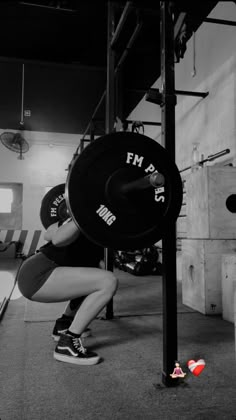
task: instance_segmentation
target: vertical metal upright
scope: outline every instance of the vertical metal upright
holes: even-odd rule
[[[95,125],[93,121],[91,121],[90,128],[90,142],[94,141],[95,135]]]
[[[105,125],[106,135],[113,131],[115,116],[115,53],[111,45],[111,41],[114,33],[115,27],[115,6],[113,1],[108,1],[107,8],[107,72],[106,95],[106,114]],[[105,266],[106,270],[113,271],[113,250],[105,248],[104,252],[104,256]],[[106,306],[106,319],[113,319],[113,298]]]
[[[106,134],[108,134],[113,130],[114,124],[115,100],[115,54],[114,50],[111,46],[111,41],[114,33],[115,27],[115,6],[113,1],[108,1],[107,8],[107,66],[107,70],[106,93],[106,122],[105,126]]]
[[[174,386],[178,384],[178,379],[172,379],[170,375],[173,371],[178,356],[177,333],[177,281],[176,258],[176,227],[175,222],[171,222],[168,226],[165,234],[162,240],[163,254],[163,364],[162,381],[165,386]],[[171,1],[160,1],[160,22],[161,54],[161,71],[162,93],[163,103],[161,111],[162,133],[162,144],[166,149],[173,160],[175,160],[175,110],[176,100],[175,89],[174,50],[174,35],[173,4]]]

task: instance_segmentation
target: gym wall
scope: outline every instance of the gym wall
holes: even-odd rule
[[[236,115],[235,111],[236,95],[235,83],[236,71],[236,27],[209,23],[203,23],[196,33],[195,43],[196,47],[196,75],[192,77],[193,67],[193,39],[189,40],[184,57],[175,67],[175,90],[180,90],[202,92],[209,91],[209,95],[204,99],[196,97],[183,96],[177,95],[176,118],[176,158],[179,170],[191,165],[191,155],[193,142],[199,142],[199,152],[206,157],[227,148],[231,149],[231,154],[217,160],[217,164],[223,161],[233,160],[236,155],[236,144],[235,137]],[[157,121],[161,121],[160,108],[156,105],[148,102],[143,99],[130,116],[131,119]],[[236,21],[236,8],[234,2],[219,2],[209,17]],[[145,134],[161,142],[161,132],[160,127],[145,126]],[[160,89],[160,79],[152,86]]]
[[[32,247],[39,246],[44,243],[42,233],[44,229],[41,223],[39,214],[41,201],[46,192],[46,188],[65,182],[67,174],[66,170],[79,143],[78,136],[68,134],[64,135],[57,133],[50,133],[24,132],[24,136],[30,144],[30,149],[24,156],[24,160],[17,160],[18,154],[6,149],[1,143],[0,162],[0,174],[1,184],[7,183],[18,182],[23,185],[22,216],[22,225],[20,229],[1,225],[0,240],[4,242],[7,240],[23,240],[24,245],[23,252],[27,255]]]
[[[92,115],[98,96],[102,95],[103,83],[105,87],[106,73],[104,69],[92,69],[94,77],[90,77],[88,68],[79,66],[79,78],[78,74],[78,66],[47,63],[39,63],[25,62],[24,67],[24,129],[23,136],[29,144],[30,148],[24,156],[24,160],[17,160],[18,154],[7,149],[0,143],[0,179],[2,183],[20,182],[23,186],[23,198],[22,202],[23,214],[19,215],[20,222],[16,224],[10,223],[1,223],[0,239],[3,243],[6,239],[16,240],[20,237],[24,239],[25,245],[24,250],[27,254],[35,240],[33,238],[43,239],[41,234],[42,228],[39,213],[41,201],[46,192],[46,188],[65,182],[67,174],[66,170],[80,142],[80,138],[86,127],[81,126],[81,121],[86,121],[85,115]],[[23,64],[18,61],[0,59],[0,133],[7,131],[13,132],[18,130],[21,117],[22,86]],[[87,81],[89,77],[90,83],[90,94],[94,96],[94,104],[86,102],[87,90]]]
[[[178,164],[180,169],[191,164],[191,153],[194,142],[199,142],[199,152],[206,157],[227,148],[231,150],[230,154],[212,163],[212,165],[235,159],[236,153],[235,128],[236,117],[235,113],[236,93],[235,87],[236,75],[236,53],[235,49],[236,37],[236,27],[209,23],[204,23],[196,34],[196,75],[192,78],[193,64],[193,41],[190,40],[184,59],[176,67],[176,90],[208,91],[209,95],[204,99],[184,96],[178,97],[178,105],[176,109],[176,147]],[[234,2],[219,2],[209,17],[236,21],[236,8]]]
[[[19,182],[23,185],[22,200],[23,213],[15,216],[20,222],[15,224],[8,220],[6,224],[2,218],[0,237],[0,241],[24,239],[24,252],[26,256],[37,239],[39,247],[43,240],[41,233],[43,229],[39,215],[41,201],[46,192],[46,188],[65,182],[67,174],[66,170],[80,142],[80,138],[85,129],[80,122],[80,116],[84,113],[91,115],[93,111],[86,102],[86,75],[89,69],[80,69],[80,80],[77,76],[77,68],[72,66],[67,67],[62,65],[38,64],[26,63],[24,67],[24,111],[30,111],[24,118],[25,129],[23,135],[30,147],[23,160],[18,160],[18,154],[9,150],[0,143],[0,177],[1,183]],[[13,132],[18,130],[21,116],[22,72],[22,63],[0,60],[0,87],[1,91],[0,106],[0,133],[7,131]],[[105,81],[104,72],[98,69],[94,81],[94,86],[89,86],[95,96],[100,94],[101,79]],[[82,110],[77,102],[78,96],[81,105],[81,94],[84,99]]]

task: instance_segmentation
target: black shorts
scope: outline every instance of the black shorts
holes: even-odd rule
[[[34,294],[40,289],[47,280],[55,268],[59,267],[55,262],[46,257],[42,252],[40,252],[34,255],[33,255],[25,260],[21,266],[17,275],[17,279],[18,287],[23,296],[29,299],[31,299]]]

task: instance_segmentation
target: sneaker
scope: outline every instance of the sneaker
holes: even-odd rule
[[[68,330],[73,320],[73,318],[65,317],[61,316],[63,317],[57,319],[53,329],[52,336],[54,340],[55,341],[59,341],[60,336]],[[91,336],[91,330],[88,328],[87,327],[81,335],[81,338],[85,338]]]
[[[81,365],[93,365],[99,363],[100,357],[96,353],[92,352],[85,348],[83,346],[81,338],[77,338],[72,336],[68,334],[61,334],[59,341],[55,349],[54,354],[54,358],[59,361],[76,364]]]

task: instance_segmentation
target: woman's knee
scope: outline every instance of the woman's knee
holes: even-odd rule
[[[112,296],[115,294],[118,287],[118,280],[113,273],[114,272],[108,271],[104,271],[104,287],[107,292]]]

